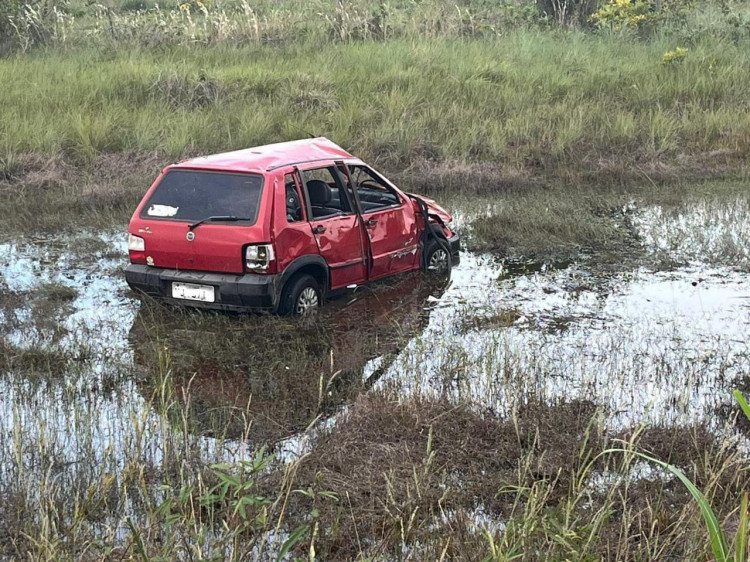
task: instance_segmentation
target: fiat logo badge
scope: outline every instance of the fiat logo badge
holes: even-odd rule
[[[189,241],[193,241],[195,237],[195,235],[193,231],[188,231],[186,235],[186,239]]]

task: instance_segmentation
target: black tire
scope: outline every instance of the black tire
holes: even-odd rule
[[[431,236],[424,249],[424,258],[422,262],[422,268],[425,273],[432,276],[443,277],[450,275],[452,264],[451,255],[447,241],[441,240],[440,242]]]
[[[293,316],[307,314],[311,311],[318,308],[322,303],[322,291],[317,281],[310,275],[306,274],[302,274],[294,277],[287,282],[282,292],[278,310],[280,314]]]

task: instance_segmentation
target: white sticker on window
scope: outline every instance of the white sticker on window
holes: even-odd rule
[[[174,207],[166,205],[162,205],[154,204],[146,211],[149,216],[162,217],[171,217],[176,215],[180,207]]]

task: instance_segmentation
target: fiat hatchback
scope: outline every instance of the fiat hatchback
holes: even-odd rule
[[[224,310],[265,310],[286,314],[301,314],[319,306],[324,299],[337,291],[402,272],[418,269],[445,275],[459,259],[459,237],[450,229],[451,216],[432,200],[403,192],[371,167],[323,137],[268,145],[188,160],[165,168],[148,190],[130,220],[128,239],[130,264],[124,272],[129,286],[138,291],[185,305]]]

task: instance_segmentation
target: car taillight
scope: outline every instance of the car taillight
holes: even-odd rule
[[[128,251],[134,251],[141,252],[145,251],[145,242],[143,238],[136,236],[132,234],[128,234]]]
[[[145,248],[145,240],[142,238],[129,233],[128,236],[128,246],[129,256],[131,263],[146,263]]]
[[[272,244],[260,244],[258,245],[248,245],[245,249],[245,268],[249,271],[255,273],[275,273],[275,256]]]

